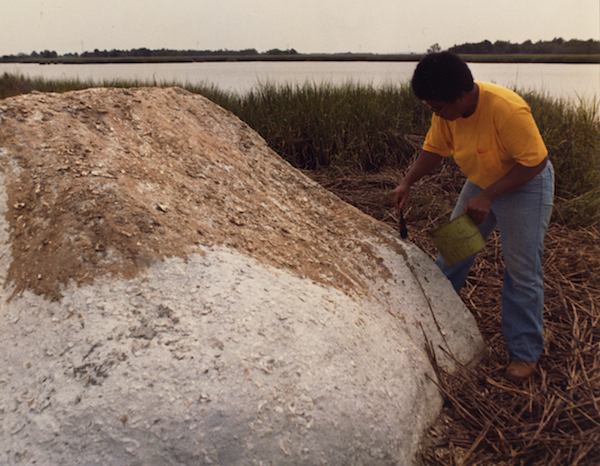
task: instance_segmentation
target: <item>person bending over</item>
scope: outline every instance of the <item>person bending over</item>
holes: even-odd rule
[[[452,156],[467,178],[452,214],[452,219],[466,212],[478,226],[483,237],[487,238],[498,225],[505,262],[502,296],[502,328],[510,359],[504,376],[518,382],[532,375],[544,347],[543,326],[543,307],[544,293],[542,264],[543,244],[553,205],[554,187],[554,171],[538,128],[525,101],[515,92],[494,84],[475,81],[467,64],[458,56],[449,52],[428,54],[417,64],[411,83],[415,95],[433,111],[431,126],[419,155],[401,182],[392,192],[392,202],[399,210],[406,204],[412,185],[435,168],[445,158]],[[439,254],[435,261],[458,293],[464,284],[476,254],[450,267]]]

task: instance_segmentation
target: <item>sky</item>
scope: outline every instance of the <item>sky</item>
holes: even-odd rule
[[[61,54],[98,50],[127,50],[136,48],[190,50],[234,50],[255,49],[260,52],[276,49],[294,49],[300,53],[423,53],[436,42],[443,49],[469,42],[505,40],[513,43],[547,41],[560,37],[564,39],[600,40],[600,0],[241,0],[0,0],[0,56],[48,50]]]

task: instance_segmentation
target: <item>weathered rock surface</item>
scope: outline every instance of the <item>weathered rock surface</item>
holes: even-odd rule
[[[96,89],[64,94],[34,94],[0,101],[0,271],[4,284],[0,297],[0,463],[93,464],[411,464],[422,432],[442,407],[425,348],[427,337],[443,366],[453,368],[452,357],[465,364],[484,346],[472,317],[432,262],[417,248],[400,240],[395,232],[327,192],[274,154],[257,134],[232,115],[202,97],[175,89]]]

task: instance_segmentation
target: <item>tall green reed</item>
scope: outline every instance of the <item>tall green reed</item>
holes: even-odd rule
[[[99,85],[93,81],[84,81],[76,79],[48,80],[44,78],[31,78],[16,74],[3,73],[0,77],[0,99],[27,93],[34,91],[45,92],[65,92],[73,90],[79,90]]]
[[[570,222],[581,223],[600,220],[600,129],[599,102],[595,99],[587,101],[580,99],[575,102],[552,98],[544,94],[536,92],[521,93],[531,107],[535,119],[548,149],[550,159],[554,165],[556,176],[556,194],[559,200],[558,213]]]
[[[425,125],[425,110],[414,97],[406,85],[378,88],[368,85],[359,85],[350,82],[341,86],[308,83],[302,86],[265,84],[254,90],[230,106],[224,105],[262,135],[273,148],[295,166],[308,169],[331,168],[374,170],[386,167],[398,167],[404,165],[409,157],[414,154],[415,145],[410,136],[423,133]]]
[[[208,84],[185,84],[177,82],[165,81],[160,81],[156,79],[149,80],[108,79],[101,81],[62,78],[57,80],[42,78],[32,78],[17,74],[4,73],[0,78],[0,99],[4,99],[10,97],[35,91],[42,92],[55,92],[59,93],[98,87],[132,88],[141,87],[167,87],[178,86],[186,89],[194,93],[205,95],[210,99],[214,99],[226,103],[231,100],[235,100],[235,96],[219,90],[216,86]]]

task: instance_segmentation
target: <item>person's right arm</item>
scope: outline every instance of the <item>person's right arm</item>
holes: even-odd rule
[[[407,200],[411,186],[417,181],[435,169],[439,165],[443,158],[443,157],[437,154],[423,150],[422,149],[416,160],[400,183],[391,193],[391,199],[394,206],[398,209],[402,209]]]

